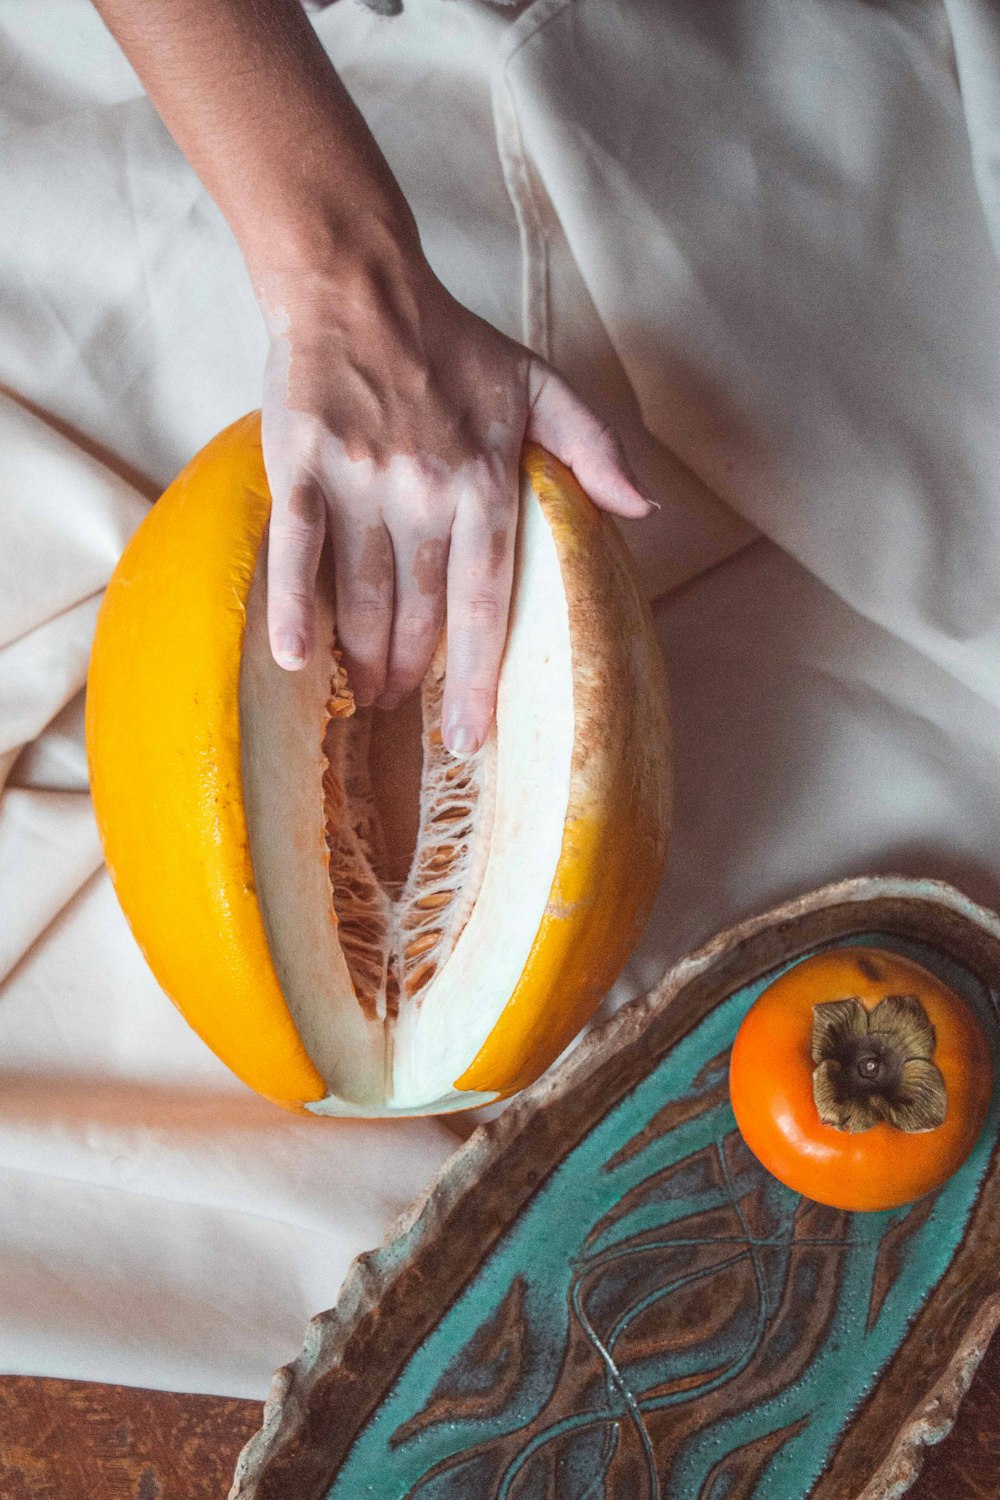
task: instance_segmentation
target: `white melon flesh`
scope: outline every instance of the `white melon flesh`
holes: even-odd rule
[[[328,1087],[329,1096],[308,1106],[315,1113],[358,1115],[463,1108],[491,1097],[453,1088],[473,1060],[515,989],[543,918],[561,852],[574,755],[573,678],[567,599],[554,539],[531,484],[523,480],[511,618],[501,674],[495,730],[478,755],[464,760],[449,756],[439,737],[443,658],[440,653],[423,684],[415,738],[415,704],[388,715],[368,711],[332,719],[331,654],[334,624],[328,560],[325,556],[317,593],[316,648],[305,670],[288,674],[274,663],[268,646],[265,603],[266,541],[260,550],[248,603],[240,681],[240,724],[244,798],[256,890],[275,969],[304,1045]],[[410,868],[387,871],[386,851],[407,819],[418,823]],[[419,784],[405,772],[406,733],[419,760]]]

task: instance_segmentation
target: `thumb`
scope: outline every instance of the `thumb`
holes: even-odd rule
[[[594,413],[557,371],[533,356],[528,369],[529,411],[524,437],[542,445],[569,468],[596,506],[623,517],[643,518],[659,507],[645,496],[637,486],[620,439],[611,427]]]

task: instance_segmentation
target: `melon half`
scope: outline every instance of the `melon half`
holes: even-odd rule
[[[286,1108],[322,1115],[383,1115],[457,1110],[508,1095],[540,1075],[581,1028],[627,959],[651,906],[665,859],[670,800],[670,748],[664,672],[649,613],[616,528],[589,501],[568,471],[537,447],[523,455],[514,588],[494,729],[480,753],[461,760],[445,751],[439,726],[446,650],[443,642],[419,692],[392,712],[356,711],[335,645],[330,557],[324,551],[316,597],[316,649],[303,671],[286,673],[271,658],[266,631],[266,533],[270,504],[255,414],[223,431],[188,465],[148,514],[121,557],[101,605],[88,681],[87,740],[93,799],[107,863],[122,908],[156,979],[207,1044],[246,1084]]]

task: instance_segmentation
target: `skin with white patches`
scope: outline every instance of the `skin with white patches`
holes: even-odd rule
[[[358,701],[391,703],[416,686],[429,667],[435,632],[406,628],[415,593],[446,601],[451,633],[444,701],[445,741],[454,751],[474,752],[489,732],[509,613],[519,454],[526,439],[539,442],[567,464],[598,507],[640,518],[652,509],[634,485],[615,438],[555,372],[458,303],[434,275],[422,252],[416,221],[383,156],[296,0],[201,0],[96,0],[163,118],[223,211],[239,242],[272,339],[264,376],[263,447],[273,506],[269,531],[268,637],[276,662],[292,670],[304,667],[315,647],[313,602],[323,539],[334,543],[338,633]]]
[[[444,623],[445,609],[444,585],[448,553],[448,539],[426,538],[418,543],[412,555],[401,554],[396,560],[396,594],[390,657],[392,665],[380,703],[383,708],[395,708],[421,679],[423,664],[436,647]]]
[[[641,507],[622,471],[614,441],[563,382],[532,360],[525,350],[470,314],[418,267],[418,292],[394,287],[378,306],[363,304],[320,278],[265,278],[258,287],[266,310],[269,296],[282,300],[267,317],[272,336],[263,420],[264,453],[275,498],[272,570],[288,577],[280,539],[291,495],[308,493],[311,481],[325,494],[337,565],[337,632],[359,701],[391,708],[416,687],[427,671],[444,614],[449,623],[443,722],[446,743],[457,753],[474,753],[490,728],[507,625],[516,527],[517,463],[523,438],[539,432],[602,479],[607,508]],[[286,635],[302,636],[305,655],[314,647],[301,606],[313,580],[301,575],[281,595],[272,587],[268,629],[277,661]],[[300,544],[296,556],[310,563],[314,549]],[[323,518],[312,519],[317,537],[325,527]],[[618,484],[615,506],[605,496]]]

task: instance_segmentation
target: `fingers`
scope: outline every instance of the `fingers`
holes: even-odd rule
[[[268,631],[272,654],[279,665],[289,670],[302,668],[314,648],[314,599],[316,575],[325,532],[325,502],[322,492],[313,480],[305,478],[292,487],[285,501],[275,500],[269,522],[267,571]]]
[[[452,529],[447,578],[447,666],[441,725],[445,744],[453,754],[466,755],[478,750],[487,736],[494,712],[500,665],[506,638],[512,581],[517,512],[518,483],[516,466],[511,462],[500,481],[481,486],[460,502]]]
[[[394,537],[395,585],[394,611],[384,691],[378,706],[390,710],[419,685],[428,669],[439,638],[444,618],[449,540],[447,535],[424,537],[416,541],[406,533]]]
[[[524,437],[539,443],[569,467],[596,506],[624,517],[643,518],[657,508],[637,487],[620,440],[611,428],[596,415],[557,372],[533,357],[529,367],[529,415]]]
[[[394,566],[392,542],[384,522],[376,514],[360,522],[337,510],[333,514],[333,541],[335,568],[336,636],[344,655],[344,665],[358,707],[370,706],[383,692],[386,684],[388,655],[394,603]]]

